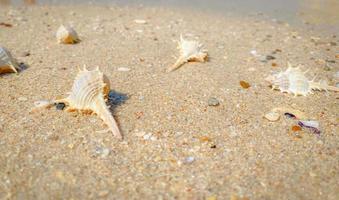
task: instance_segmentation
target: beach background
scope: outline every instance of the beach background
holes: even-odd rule
[[[339,80],[338,15],[338,2],[333,0],[317,1],[258,1],[97,1],[93,2],[75,1],[37,1],[28,3],[0,1],[0,22],[11,25],[0,25],[0,45],[8,48],[23,68],[18,74],[0,74],[0,199],[229,199],[233,200],[258,199],[339,199],[338,93],[333,92],[317,91],[306,97],[282,93],[271,89],[265,79],[269,74],[287,69],[287,61],[295,66],[301,64],[310,79],[317,76],[317,80],[324,80],[330,85],[338,85]],[[108,103],[112,106],[111,110],[124,136],[123,140],[115,139],[98,116],[64,112],[53,107],[32,112],[36,101],[57,99],[67,96],[78,70],[85,65],[91,70],[98,66],[110,80],[111,90]],[[166,73],[166,68],[172,65],[178,56],[177,43],[181,34],[186,38],[201,41],[210,55],[207,63],[188,63],[172,73]],[[306,128],[298,128],[298,120],[288,117],[281,111],[279,121],[269,121],[263,116],[275,108],[288,108],[288,112],[302,112],[308,120],[319,121],[321,133],[317,134]],[[57,44],[55,32],[61,24],[71,25],[78,32],[81,42],[74,45]],[[147,23],[135,23],[137,19]],[[246,88],[240,81],[248,83]]]

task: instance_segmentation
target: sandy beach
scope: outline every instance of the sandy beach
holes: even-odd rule
[[[9,49],[15,58],[26,66],[20,73],[0,74],[0,199],[202,199],[258,200],[267,199],[312,200],[322,199],[335,200],[339,198],[339,176],[338,93],[333,92],[317,91],[310,95],[297,97],[271,89],[264,78],[274,72],[285,70],[288,62],[294,65],[302,64],[310,79],[317,75],[317,80],[326,80],[329,85],[336,85],[339,80],[339,60],[338,35],[317,33],[296,28],[280,21],[269,20],[259,16],[221,15],[173,8],[143,7],[87,6],[58,6],[0,7],[0,22],[11,23],[12,27],[0,26],[0,45]],[[93,69],[98,66],[110,81],[112,90],[109,103],[125,139],[119,140],[112,135],[98,116],[65,112],[54,107],[33,112],[34,102],[40,100],[50,100],[66,97],[71,88],[79,66]],[[174,72],[166,73],[166,69],[174,63],[179,55],[177,44],[181,34],[186,38],[199,40],[208,51],[209,59],[207,63],[187,63]],[[301,111],[310,119],[320,122],[320,136],[305,128],[297,130],[291,128],[299,121],[287,117],[282,113],[279,121],[271,122],[262,117],[275,107],[288,107]],[[57,44],[55,32],[61,24],[68,24],[74,27],[82,41],[73,45]],[[239,81],[246,81],[251,87],[243,88]],[[209,105],[212,97],[218,102],[215,106]],[[142,19],[147,23],[135,23],[135,19]]]

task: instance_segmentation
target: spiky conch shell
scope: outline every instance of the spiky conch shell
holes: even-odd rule
[[[334,86],[330,86],[323,82],[315,82],[314,79],[309,81],[305,75],[308,71],[305,72],[301,71],[300,67],[294,67],[289,63],[288,62],[288,67],[286,71],[281,72],[268,77],[265,79],[268,81],[272,84],[272,89],[277,89],[284,93],[284,92],[293,94],[296,96],[301,95],[306,96],[309,94],[313,94],[312,90],[330,90],[338,92],[339,88],[338,88]]]
[[[72,27],[68,26],[61,25],[58,29],[56,35],[56,36],[58,43],[69,44],[73,44],[79,42],[80,40],[76,32]]]
[[[3,73],[13,72],[17,73],[18,65],[14,59],[9,51],[5,48],[0,46],[0,74]]]
[[[82,70],[80,70],[76,77],[72,87],[72,89],[68,97],[56,101],[56,103],[64,102],[67,106],[66,111],[71,111],[78,110],[87,113],[95,112],[108,126],[113,135],[119,138],[123,138],[119,130],[118,126],[111,113],[108,106],[106,104],[107,97],[110,89],[109,81],[105,75],[98,68],[90,71],[85,68]]]
[[[180,39],[180,40],[178,44],[178,49],[180,49],[180,56],[175,63],[175,64],[168,68],[167,71],[169,72],[173,71],[177,69],[187,62],[191,62],[189,61],[196,62],[205,62],[207,58],[208,55],[206,50],[203,49],[203,45],[197,41],[193,41],[185,40],[181,34]]]

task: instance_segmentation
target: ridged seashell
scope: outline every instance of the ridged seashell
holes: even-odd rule
[[[306,76],[305,77],[306,72],[301,71],[299,67],[292,67],[290,63],[288,63],[288,68],[286,71],[275,74],[268,77],[265,79],[268,81],[272,84],[272,89],[277,89],[281,91],[281,92],[285,92],[294,94],[295,96],[300,95],[306,96],[310,93],[313,94],[312,90],[326,90],[339,91],[339,88],[332,86],[330,86],[323,82],[316,82],[313,80],[308,80]]]
[[[3,73],[13,72],[17,73],[17,69],[19,68],[17,63],[16,62],[13,58],[9,51],[5,48],[4,47],[0,47],[0,74]]]
[[[207,58],[207,51],[203,49],[203,45],[197,41],[193,41],[185,40],[181,34],[180,38],[180,42],[178,44],[178,49],[180,49],[180,56],[174,65],[167,69],[168,72],[173,71],[177,69],[187,62],[191,62],[189,61],[196,62],[205,62]]]
[[[72,89],[68,97],[64,99],[55,101],[64,103],[68,106],[66,110],[68,111],[79,110],[88,113],[94,112],[107,124],[113,135],[119,138],[123,138],[120,132],[117,124],[109,110],[109,108],[106,104],[106,100],[110,89],[109,85],[109,81],[107,78],[98,68],[89,72],[85,67],[77,75],[73,84]]]
[[[57,40],[59,43],[68,44],[72,44],[76,43],[80,41],[76,32],[72,27],[68,26],[61,25],[58,29],[56,35]]]

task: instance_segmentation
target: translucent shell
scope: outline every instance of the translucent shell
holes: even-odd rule
[[[109,108],[106,104],[106,100],[110,89],[109,82],[107,78],[98,68],[94,70],[89,71],[85,68],[79,72],[75,80],[71,91],[68,97],[64,99],[59,100],[55,101],[64,103],[68,106],[66,110],[68,111],[79,110],[88,113],[95,113],[107,124],[113,135],[119,138],[123,138],[120,132],[117,124],[110,112]]]
[[[16,62],[13,58],[9,51],[5,48],[4,47],[0,47],[0,74],[3,73],[13,72],[17,73],[17,69],[19,68],[17,63]]]
[[[205,62],[207,58],[208,55],[206,50],[203,49],[203,45],[197,41],[193,41],[185,40],[181,34],[180,39],[180,41],[178,45],[178,49],[180,49],[180,56],[174,65],[173,65],[166,70],[169,72],[173,71],[177,69],[187,62],[193,61],[194,62]]]
[[[326,90],[339,91],[339,88],[332,86],[327,85],[326,83],[320,82],[314,82],[314,80],[309,81],[305,75],[306,72],[301,71],[299,67],[293,68],[289,62],[288,64],[288,68],[286,71],[275,74],[266,78],[266,80],[270,82],[272,85],[272,89],[277,89],[281,91],[282,92],[291,93],[295,95],[295,96],[300,95],[306,96],[311,93],[312,95],[312,90]]]
[[[76,43],[80,41],[76,32],[72,27],[61,25],[58,29],[56,35],[57,40],[59,43],[68,44],[72,44]]]

